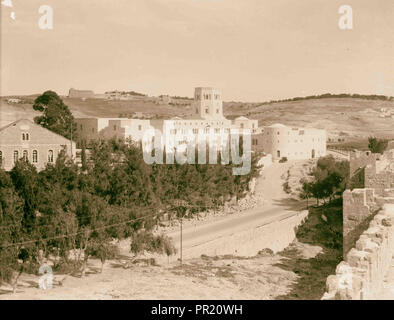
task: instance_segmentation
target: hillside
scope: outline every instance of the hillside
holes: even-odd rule
[[[265,103],[224,102],[224,115],[231,119],[241,115],[260,120],[259,125],[268,125],[279,122],[291,126],[323,128],[330,133],[355,138],[366,137],[372,134],[381,137],[394,138],[394,119],[389,117],[382,118],[381,108],[385,108],[394,113],[394,101],[372,100],[350,97],[340,98],[302,99],[302,100]],[[173,104],[158,104],[147,98],[130,101],[121,101],[94,99],[81,100],[62,97],[73,113],[75,117],[106,117],[133,116],[135,112],[141,112],[148,118],[170,118],[175,116],[184,117],[192,116],[194,111],[189,100],[175,99]],[[22,103],[9,105],[4,97],[0,99],[1,116],[0,121],[1,126],[22,117],[33,119],[38,113],[31,108],[35,96],[21,97],[24,101]]]

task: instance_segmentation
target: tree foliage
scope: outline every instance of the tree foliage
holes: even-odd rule
[[[379,139],[375,137],[369,137],[368,140],[368,146],[369,150],[373,153],[378,153],[383,154],[386,149],[388,145],[388,140],[384,139]]]
[[[142,152],[139,147],[112,140],[107,142],[101,140],[92,146],[89,159],[85,158],[84,168],[80,168],[66,157],[64,150],[59,154],[55,164],[48,164],[44,171],[37,172],[34,166],[26,161],[18,161],[11,172],[0,171],[0,281],[10,281],[16,271],[19,275],[23,271],[37,272],[41,256],[54,260],[54,268],[85,274],[86,264],[90,256],[98,257],[103,264],[116,253],[114,241],[130,237],[132,241],[130,250],[135,253],[146,250],[170,255],[176,252],[169,239],[161,235],[155,235],[154,229],[165,214],[174,214],[179,218],[210,208],[218,208],[233,196],[242,197],[247,190],[249,181],[257,174],[256,159],[253,159],[251,174],[244,176],[233,176],[232,171],[233,165],[147,165],[143,159]],[[184,200],[191,207],[174,206],[174,199]]]
[[[47,91],[35,99],[33,106],[34,110],[44,113],[40,116],[35,117],[34,121],[38,124],[46,128],[67,138],[67,139],[71,139],[71,134],[75,141],[76,131],[76,127],[72,113],[55,91]]]
[[[319,159],[316,166],[310,174],[311,179],[301,179],[302,189],[300,196],[302,198],[307,199],[312,197],[316,199],[318,203],[321,198],[324,202],[327,198],[330,201],[337,196],[340,196],[346,188],[349,182],[349,161],[336,161],[333,156],[328,156]]]

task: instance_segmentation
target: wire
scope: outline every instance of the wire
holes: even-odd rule
[[[87,231],[80,231],[78,232],[69,234],[65,234],[47,238],[43,239],[38,239],[20,242],[2,245],[0,246],[4,248],[20,245],[28,244],[37,242],[53,240],[57,239],[66,238],[72,236],[74,236],[85,233]],[[118,226],[149,217],[158,215],[156,214],[158,213],[152,214],[133,219],[125,221],[118,223],[107,225],[101,227],[95,228],[88,230],[91,232],[106,229],[111,227]],[[182,205],[179,207],[200,207],[202,206]],[[207,208],[209,207],[204,207]]]

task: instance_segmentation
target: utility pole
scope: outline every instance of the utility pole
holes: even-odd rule
[[[181,215],[180,224],[180,265],[182,266],[182,255],[183,247],[182,249],[183,243],[183,221],[182,223],[183,218]]]
[[[72,128],[73,129],[72,125],[73,125],[71,121],[70,134],[70,139],[71,149],[70,147],[71,151],[71,158],[73,161],[73,157],[72,142],[73,144],[72,137],[72,130],[73,132]]]

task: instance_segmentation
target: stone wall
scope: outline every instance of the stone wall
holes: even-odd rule
[[[383,194],[385,189],[394,188],[394,172],[389,171],[382,168],[381,170],[377,171],[376,165],[374,166],[369,165],[365,167],[365,188],[371,188],[375,189],[375,193],[381,195]],[[383,162],[388,164],[387,160],[382,160]]]
[[[367,166],[368,165],[375,166],[377,157],[377,154],[373,154],[369,151],[364,152],[360,151],[350,152],[350,177],[352,177],[358,170]]]
[[[354,248],[347,253],[345,261],[343,261],[337,266],[335,275],[331,275],[327,278],[326,287],[326,291],[322,299],[325,300],[331,300],[335,299],[342,300],[361,300],[374,299],[382,287],[384,278],[392,262],[392,258],[394,250],[394,200],[393,202],[384,204],[382,208],[373,218],[369,225],[368,229],[362,233]]]
[[[357,151],[350,154],[350,175],[351,187],[362,188],[371,188],[375,189],[375,193],[381,195],[384,191],[384,189],[394,188],[394,150],[390,149],[382,155],[378,154],[373,154],[368,151],[364,152]]]
[[[355,189],[351,191],[347,189],[343,194],[343,257],[353,246],[362,233],[368,226],[370,220],[377,209],[377,205],[375,202],[374,189]]]
[[[304,222],[308,215],[308,211],[305,210],[289,216],[284,217],[280,220],[275,220],[259,226],[251,226],[230,234],[225,235],[183,250],[183,258],[193,258],[200,257],[202,253],[209,256],[224,255],[230,255],[250,257],[256,255],[263,249],[270,249],[275,253],[280,251],[287,247],[296,237],[296,228]]]

